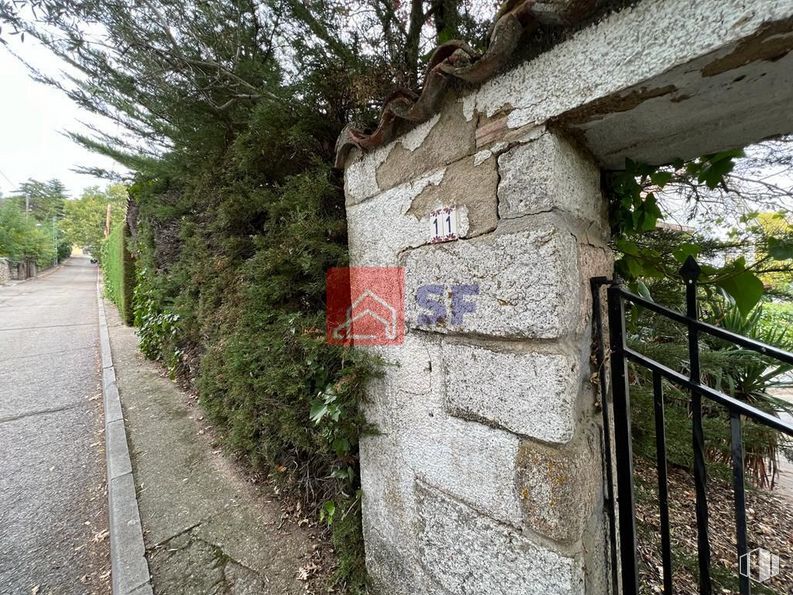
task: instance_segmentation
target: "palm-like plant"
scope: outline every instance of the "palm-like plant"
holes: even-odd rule
[[[707,348],[716,354],[725,355],[730,366],[720,367],[718,381],[713,384],[727,394],[777,416],[784,412],[793,416],[793,404],[773,394],[774,389],[791,385],[790,376],[793,366],[720,340],[706,340]],[[788,351],[793,351],[793,332],[786,326],[767,326],[762,324],[764,313],[762,304],[744,317],[732,301],[726,299],[717,299],[708,303],[708,312],[703,313],[710,322],[733,332]],[[778,471],[778,458],[780,454],[793,461],[793,443],[783,435],[767,427],[747,421],[744,427],[747,450],[745,458],[747,468],[759,484],[773,487]],[[725,460],[729,458],[729,452],[720,451],[712,453],[716,459]],[[711,375],[712,380],[718,379]]]
[[[787,379],[793,367],[731,343],[702,334],[700,341],[701,379],[705,384],[774,415],[793,414],[793,404],[773,394],[774,389],[789,383]],[[643,314],[632,318],[630,341],[635,348],[667,366],[687,375],[689,366],[685,330],[654,315]],[[763,311],[760,305],[745,318],[730,299],[722,295],[710,295],[702,301],[701,320],[788,351],[793,350],[793,331],[785,326],[771,327],[763,324]],[[747,419],[743,425],[746,468],[754,482],[762,486],[774,486],[780,453],[793,461],[793,444],[775,430]],[[668,459],[671,464],[690,468],[693,461],[690,424],[690,395],[676,386],[666,384],[665,389]],[[648,372],[637,368],[631,372],[634,435],[638,452],[650,457],[654,456],[655,442],[654,438],[652,381]],[[713,462],[729,465],[731,461],[731,440],[728,413],[723,406],[704,400],[703,409],[708,458]]]

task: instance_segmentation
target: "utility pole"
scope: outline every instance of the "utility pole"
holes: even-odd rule
[[[105,223],[104,236],[106,240],[109,235],[111,230],[111,204],[108,203],[106,209],[106,219]]]

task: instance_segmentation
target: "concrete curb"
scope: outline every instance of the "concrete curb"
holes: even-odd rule
[[[107,476],[109,513],[109,527],[113,595],[152,595],[152,590],[133,476],[120,400],[112,357],[106,316],[100,283],[97,282],[97,291],[100,347],[104,403]]]

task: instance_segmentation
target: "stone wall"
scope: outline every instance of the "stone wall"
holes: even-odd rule
[[[7,282],[11,279],[11,273],[9,263],[7,259],[0,257],[0,285],[1,285]]]
[[[406,336],[401,345],[370,348],[386,360],[385,375],[370,386],[364,412],[380,432],[364,438],[361,445],[364,529],[368,569],[377,590],[384,594],[609,593],[602,487],[601,429],[590,378],[590,277],[612,274],[604,202],[600,187],[600,167],[621,168],[626,158],[657,164],[745,145],[773,134],[793,133],[793,0],[701,0],[642,0],[574,33],[555,46],[464,94],[450,93],[438,114],[387,144],[364,154],[353,149],[344,166],[352,266],[404,266]],[[428,320],[415,297],[420,287],[450,287],[463,284],[477,286],[476,309],[459,319]],[[435,208],[457,207],[459,240],[431,244],[428,216]]]
[[[36,262],[32,260],[25,260],[17,262],[12,262],[8,261],[8,266],[11,280],[24,280],[36,276],[38,273]]]
[[[388,362],[384,377],[371,385],[365,413],[380,433],[364,438],[361,446],[364,524],[368,570],[381,593],[566,593],[605,592],[606,574],[602,506],[600,434],[590,381],[589,277],[610,274],[611,259],[605,243],[606,224],[598,166],[573,140],[539,125],[513,130],[473,112],[467,99],[450,96],[441,113],[391,144],[364,156],[353,156],[346,170],[347,206],[352,266],[404,266],[406,335],[403,345],[372,348]],[[456,326],[446,319],[435,325],[423,319],[415,296],[419,286],[478,285],[479,294],[468,298],[476,307]],[[460,240],[430,244],[429,214],[435,208],[457,206]]]

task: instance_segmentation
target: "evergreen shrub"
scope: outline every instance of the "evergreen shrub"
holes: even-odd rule
[[[130,326],[133,322],[133,295],[135,283],[135,265],[127,245],[129,234],[126,222],[122,221],[113,227],[110,233],[103,243],[101,251],[101,262],[106,296],[118,307],[122,320]]]

